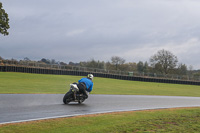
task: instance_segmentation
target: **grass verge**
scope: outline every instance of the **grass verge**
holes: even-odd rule
[[[20,73],[8,72],[0,72],[0,93],[33,93],[40,94],[38,93],[55,94],[62,94],[67,92],[69,88],[69,84],[75,82],[76,82],[83,77],[78,76],[60,75],[56,75],[34,74]],[[194,96],[199,97],[200,95],[200,86],[189,85],[173,84],[159,83],[149,82],[145,82],[131,81],[112,79],[95,77],[94,80],[94,88],[92,92],[92,94],[112,94],[139,95],[157,95],[180,96]]]
[[[35,133],[41,132],[48,133],[50,132],[75,133],[79,132],[84,133],[106,133],[110,132],[114,133],[123,132],[154,132],[192,132],[192,133],[196,132],[200,132],[200,108],[180,108],[178,109],[173,109],[151,110],[142,111],[126,112],[118,113],[102,114],[76,117],[45,120],[37,121],[22,123],[9,124],[5,125],[0,125],[0,132],[5,133],[26,133],[24,132]]]

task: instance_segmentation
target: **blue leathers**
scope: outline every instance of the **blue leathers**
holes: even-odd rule
[[[86,91],[91,92],[93,88],[93,83],[90,79],[86,78],[83,78],[78,81],[80,83],[85,83],[86,87]]]

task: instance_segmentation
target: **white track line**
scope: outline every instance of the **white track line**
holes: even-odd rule
[[[56,116],[50,117],[38,118],[34,119],[22,120],[16,121],[4,122],[0,123],[0,125],[5,124],[17,123],[26,122],[33,121],[44,120],[51,119],[62,118],[69,117],[82,116],[86,115],[101,114],[107,113],[120,112],[135,111],[150,110],[154,110],[150,108],[143,108],[145,109],[141,109],[127,110],[121,110],[109,111],[95,112],[91,113],[79,114],[68,115]],[[154,108],[157,109],[167,109],[165,108]]]

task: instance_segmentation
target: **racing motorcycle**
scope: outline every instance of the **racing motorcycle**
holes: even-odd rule
[[[79,92],[79,87],[78,89],[77,83],[72,83],[74,84],[70,84],[70,88],[68,92],[64,95],[63,100],[64,104],[67,104],[71,102],[78,102],[80,104],[84,102],[85,100],[85,98],[83,94]]]

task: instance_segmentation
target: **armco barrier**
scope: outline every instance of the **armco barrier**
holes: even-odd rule
[[[90,72],[75,71],[64,69],[57,69],[39,68],[29,67],[11,66],[1,66],[0,64],[0,72],[18,72],[29,73],[44,74],[48,74],[65,75],[72,75],[81,76],[85,76],[89,73],[92,73]],[[196,85],[200,85],[200,82],[198,81],[189,81],[177,80],[167,79],[155,78],[145,77],[127,76],[119,75],[109,74],[94,72],[92,72],[95,77],[111,78],[114,79],[128,80],[135,81],[152,82],[164,83],[179,84]]]

